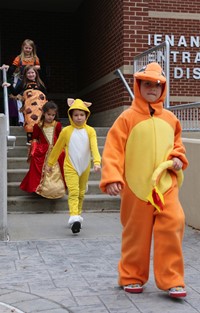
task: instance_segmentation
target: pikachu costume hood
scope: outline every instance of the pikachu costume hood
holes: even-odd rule
[[[77,99],[75,100],[71,98],[68,98],[67,101],[69,107],[68,112],[68,117],[71,125],[76,128],[83,128],[87,123],[87,121],[90,115],[91,114],[89,109],[87,108],[89,107],[93,104],[92,103],[84,101],[80,100],[82,99]],[[72,119],[71,114],[72,114],[72,110],[75,110],[73,109],[81,110],[86,112],[86,119],[83,125],[79,127],[80,126],[75,125],[75,124]]]

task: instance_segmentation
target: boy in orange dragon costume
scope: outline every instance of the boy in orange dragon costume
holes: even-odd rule
[[[103,192],[113,196],[120,194],[121,198],[121,222],[123,227],[122,236],[121,258],[118,265],[119,277],[119,284],[126,292],[139,293],[143,292],[143,285],[148,281],[149,275],[150,254],[152,237],[152,232],[154,237],[154,269],[155,281],[158,288],[168,292],[170,296],[178,298],[186,296],[184,280],[184,266],[182,250],[185,216],[178,197],[178,189],[183,180],[182,172],[188,164],[181,138],[181,126],[179,121],[173,113],[163,108],[167,88],[165,75],[158,63],[153,62],[134,74],[134,93],[135,97],[130,108],[124,111],[116,120],[108,133],[102,159],[102,175],[100,187]]]

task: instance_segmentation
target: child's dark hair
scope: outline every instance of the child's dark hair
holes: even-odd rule
[[[57,104],[52,101],[49,101],[45,103],[42,108],[42,115],[40,119],[40,120],[42,124],[43,127],[44,121],[44,117],[45,119],[44,114],[50,109],[52,109],[56,111],[56,114],[54,120],[56,120],[57,122],[58,118],[58,108]]]

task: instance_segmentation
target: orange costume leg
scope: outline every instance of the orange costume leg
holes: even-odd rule
[[[183,268],[182,243],[184,228],[184,214],[178,198],[178,189],[176,185],[164,195],[165,201],[164,211],[160,213],[145,202],[140,200],[132,193],[128,187],[125,188],[122,195],[121,212],[121,220],[123,228],[122,239],[122,246],[121,259],[118,266],[119,272],[119,286],[138,283],[143,285],[147,282],[149,275],[150,252],[152,235],[152,230],[154,234],[154,270],[156,283],[159,289],[167,290],[172,287],[179,286],[185,287],[183,277],[184,273]]]
[[[166,192],[164,196],[165,204],[164,209],[161,214],[157,214],[155,218],[154,231],[154,270],[156,283],[158,287],[163,290],[167,290],[170,288],[178,286],[185,287],[184,280],[184,264],[182,250],[182,242],[184,233],[185,223],[185,216],[181,205],[178,198],[178,189],[175,184],[170,190]]]
[[[121,221],[123,228],[122,236],[121,259],[118,266],[119,274],[119,285],[121,286],[138,283],[143,285],[147,282],[149,275],[150,251],[152,234],[153,222],[154,218],[153,214],[154,210],[152,206],[148,206],[146,202],[139,200],[132,192],[128,187],[125,187],[122,194],[121,207]]]

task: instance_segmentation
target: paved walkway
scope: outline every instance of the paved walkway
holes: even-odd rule
[[[8,215],[8,222],[10,238],[10,242],[0,242],[0,313],[27,313],[31,312],[50,313],[159,313],[193,313],[200,312],[200,232],[187,226],[184,241],[185,269],[185,279],[187,286],[188,295],[184,300],[172,299],[168,297],[167,293],[161,291],[156,288],[152,272],[152,263],[151,267],[151,273],[149,281],[145,287],[143,294],[133,295],[126,293],[117,286],[117,265],[120,254],[120,247],[121,229],[118,213],[85,213],[83,229],[79,235],[72,235],[70,230],[66,226],[67,218],[63,213],[58,214],[27,214]]]

